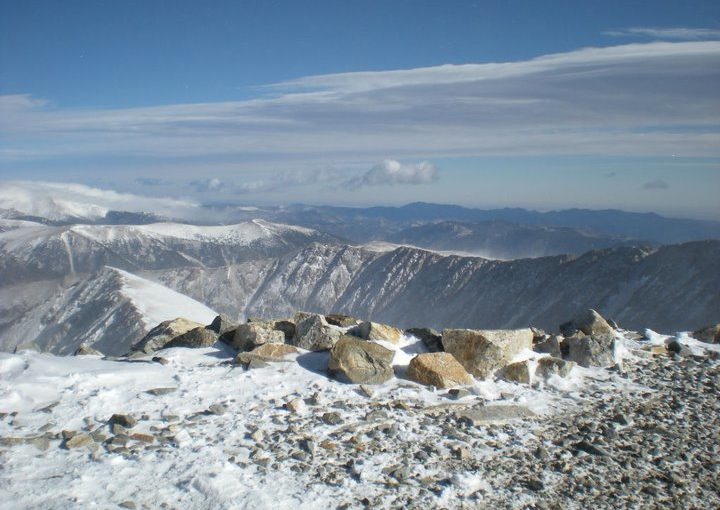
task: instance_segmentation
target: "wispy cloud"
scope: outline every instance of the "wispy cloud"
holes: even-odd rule
[[[216,178],[208,178],[200,180],[194,180],[189,183],[190,186],[195,189],[195,191],[202,193],[221,190],[224,186],[224,183],[220,179]]]
[[[352,188],[358,188],[364,186],[392,186],[400,184],[406,184],[413,185],[430,183],[437,180],[437,171],[435,167],[428,162],[421,162],[417,164],[401,164],[399,161],[387,159],[374,166],[369,170],[363,174],[347,181],[346,185]]]
[[[643,189],[648,190],[664,190],[670,188],[669,184],[665,181],[661,179],[657,179],[647,182],[643,185]]]
[[[720,29],[702,28],[673,27],[669,28],[650,27],[635,27],[626,29],[607,31],[603,34],[618,37],[636,37],[649,38],[659,40],[671,40],[694,41],[720,39]]]
[[[720,157],[720,113],[717,85],[720,81],[720,41],[659,42],[584,49],[517,62],[441,66],[397,71],[347,73],[307,77],[266,87],[268,95],[245,101],[173,105],[142,108],[80,110],[51,107],[29,96],[6,96],[0,100],[0,163],[9,166],[18,161],[67,161],[73,164],[101,156],[106,162],[173,161],[186,157],[201,162],[221,160],[247,168],[261,160],[268,165],[302,161],[337,166],[342,160],[368,164],[389,156],[405,161],[448,156],[543,155],[663,156],[674,153],[708,157]],[[261,188],[269,183],[245,183],[246,188]],[[377,178],[393,179],[378,169]]]

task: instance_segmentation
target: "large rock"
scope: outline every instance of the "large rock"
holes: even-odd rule
[[[340,327],[353,327],[359,324],[358,320],[350,316],[339,314],[332,314],[328,315],[325,315],[325,318],[328,323]]]
[[[406,333],[420,339],[430,352],[443,352],[442,341],[442,337],[439,332],[429,328],[411,328],[404,331]]]
[[[273,362],[282,361],[288,356],[292,354],[297,354],[298,350],[293,345],[274,343],[267,343],[257,347],[251,351],[240,353],[235,359],[235,363],[247,367]]]
[[[148,353],[164,348],[165,345],[175,338],[189,331],[199,327],[204,328],[202,324],[182,318],[177,318],[172,320],[164,321],[154,328],[139,342],[133,348],[133,350]]]
[[[587,335],[614,335],[614,329],[599,313],[592,309],[588,309],[583,312],[573,319],[560,325],[560,332],[566,337],[573,336],[578,330]]]
[[[539,378],[546,379],[554,375],[558,375],[561,377],[567,377],[576,365],[574,361],[569,361],[554,357],[544,357],[538,360],[536,369],[535,376]]]
[[[277,343],[281,344],[285,342],[285,334],[281,331],[274,329],[274,324],[271,322],[251,322],[237,326],[231,346],[241,351],[250,351],[261,345],[269,343]]]
[[[610,367],[616,364],[614,355],[615,343],[614,336],[610,334],[603,335],[583,336],[572,336],[564,340],[563,345],[567,347],[567,352],[566,359],[574,362],[583,367]]]
[[[693,332],[692,334],[693,338],[704,342],[717,344],[720,343],[720,323],[715,325],[706,327]]]
[[[434,353],[426,353],[417,355],[410,361],[406,375],[410,379],[421,384],[432,386],[439,388],[452,388],[469,385],[473,383],[472,378],[452,354],[444,352],[436,352]]]
[[[449,329],[443,331],[442,342],[445,351],[451,353],[463,366],[468,372],[478,378],[484,379],[510,363],[511,359],[523,350],[532,348],[533,332],[528,328],[515,330],[477,330]]]
[[[212,346],[218,339],[218,335],[213,331],[204,327],[197,327],[187,332],[172,339],[172,340],[165,344],[164,348],[179,347],[196,348]]]
[[[402,331],[397,328],[387,325],[368,321],[364,321],[357,326],[355,333],[360,337],[366,340],[376,341],[379,340],[386,341],[397,344],[402,336]]]
[[[206,328],[217,333],[219,340],[228,344],[232,343],[235,331],[239,324],[223,314],[216,316],[212,323]]]
[[[533,350],[538,353],[549,354],[554,357],[562,357],[562,345],[563,337],[555,335],[545,338],[540,339],[536,338],[533,345]]]
[[[527,361],[520,361],[522,362],[511,363],[504,368],[502,372],[503,378],[507,381],[523,384],[530,384],[531,380],[531,374],[530,363]]]
[[[395,352],[376,343],[349,336],[342,336],[331,349],[328,364],[328,372],[339,379],[356,384],[380,384],[389,380],[395,375],[392,365],[392,360]]]
[[[296,346],[311,351],[318,351],[331,349],[339,339],[343,336],[343,332],[339,327],[330,325],[322,315],[316,314],[310,314],[296,324],[295,337],[293,341]]]

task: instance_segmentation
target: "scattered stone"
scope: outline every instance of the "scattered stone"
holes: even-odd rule
[[[424,385],[433,386],[437,388],[450,388],[469,385],[473,383],[472,377],[455,358],[452,354],[445,352],[435,352],[433,353],[425,353],[417,355],[410,361],[406,375],[409,379]]]
[[[322,315],[316,314],[312,314],[297,322],[295,337],[293,341],[296,346],[311,351],[318,351],[331,349],[335,344],[343,335],[343,331],[337,326],[330,325]]]
[[[477,426],[489,423],[505,423],[519,419],[527,419],[537,417],[534,413],[524,406],[512,405],[493,405],[491,406],[482,406],[457,412],[456,415],[459,421],[473,426]]]
[[[585,452],[592,455],[605,456],[610,456],[610,454],[607,450],[600,446],[586,441],[581,441],[575,445],[576,450]]]
[[[162,365],[168,365],[170,361],[165,358],[157,356],[156,356],[152,358],[152,361],[158,363]]]
[[[209,406],[208,411],[207,409],[207,414],[220,415],[224,415],[227,411],[227,407],[224,405],[216,403]]]
[[[205,328],[202,324],[182,318],[178,318],[172,320],[164,321],[154,328],[139,342],[133,348],[134,351],[139,351],[145,353],[151,353],[157,350],[164,348],[164,346],[175,338],[197,328]]]
[[[337,425],[343,423],[343,420],[340,414],[336,412],[327,412],[322,415],[322,420],[325,424],[330,425]]]
[[[564,343],[568,348],[566,359],[573,361],[583,367],[612,367],[615,363],[614,353],[615,345],[614,335],[604,334],[606,335],[582,336],[584,337],[574,336],[565,339]]]
[[[118,424],[129,429],[133,427],[137,424],[137,420],[130,415],[124,414],[113,414],[108,422],[111,424]]]
[[[466,389],[462,388],[455,388],[449,390],[447,396],[453,400],[457,400],[461,399],[470,395],[470,391]]]
[[[504,368],[502,372],[503,379],[507,381],[523,384],[530,384],[531,375],[530,372],[530,366],[528,361],[523,361],[519,362],[513,363]]]
[[[448,329],[443,331],[442,342],[445,351],[451,353],[463,366],[469,373],[480,379],[484,379],[491,375],[497,370],[506,366],[512,358],[523,350],[532,348],[533,332],[528,328],[515,330],[476,330]]]
[[[715,324],[717,325],[708,326],[695,331],[692,333],[692,337],[696,339],[704,342],[717,344],[720,343],[720,324]]]
[[[301,413],[306,409],[303,399],[299,398],[295,398],[287,402],[285,406],[289,411],[295,414]]]
[[[367,397],[372,398],[374,397],[375,393],[373,389],[369,386],[364,384],[360,384],[359,387],[362,393],[366,395]]]
[[[558,375],[563,378],[568,376],[573,368],[576,366],[575,362],[553,357],[546,357],[538,359],[535,375],[540,378],[546,379],[554,375]]]
[[[155,442],[155,437],[149,434],[138,433],[134,433],[129,436],[132,440],[138,441],[144,443],[151,444]]]
[[[103,356],[103,353],[97,350],[86,344],[81,344],[74,353],[75,356],[89,355],[98,356]]]
[[[118,506],[122,508],[131,509],[129,510],[134,510],[137,508],[134,502],[127,500],[129,501],[124,501],[119,504]]]
[[[391,364],[395,352],[375,343],[348,336],[342,336],[330,351],[328,366],[328,372],[332,375],[347,382],[358,384],[380,384],[389,380],[395,375]]]
[[[442,352],[443,350],[441,334],[435,330],[430,328],[412,328],[405,330],[405,333],[419,338],[430,352]]]
[[[592,309],[588,309],[583,312],[570,321],[560,325],[560,331],[566,337],[572,337],[577,331],[581,331],[586,335],[592,336],[595,335],[603,335],[614,336],[614,329],[599,313]]]
[[[66,439],[63,444],[66,449],[74,449],[96,445],[93,439],[89,434],[81,433],[76,433],[71,437]]]
[[[164,348],[180,347],[191,348],[199,348],[212,346],[218,339],[218,335],[213,331],[204,327],[198,327],[190,330],[172,339],[172,340],[165,344]]]
[[[159,388],[155,388],[147,390],[146,391],[145,393],[155,396],[159,396],[169,394],[174,392],[178,390],[176,387],[161,387]]]
[[[387,341],[391,343],[397,344],[402,336],[402,331],[397,328],[388,325],[367,321],[363,321],[350,333],[366,340],[379,341],[377,340]]]
[[[111,426],[111,432],[115,435],[128,435],[128,429],[125,427],[117,423],[113,423]]]

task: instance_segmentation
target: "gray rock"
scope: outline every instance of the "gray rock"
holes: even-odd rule
[[[445,351],[451,353],[465,368],[468,372],[478,378],[483,379],[491,375],[497,370],[506,366],[514,356],[523,350],[532,348],[533,332],[528,328],[515,330],[480,330],[448,329],[443,331],[442,342]]]
[[[134,427],[137,423],[137,419],[136,419],[130,415],[124,414],[113,414],[108,422],[111,424],[118,424],[124,427],[129,428]]]
[[[586,335],[614,335],[614,329],[610,325],[599,313],[592,309],[588,309],[583,312],[571,320],[560,325],[560,332],[566,337],[573,336],[577,331],[581,331]]]
[[[349,336],[342,336],[331,349],[328,364],[328,372],[339,379],[356,384],[380,384],[389,380],[395,375],[391,364],[395,352],[375,343]]]
[[[462,422],[474,426],[490,423],[506,423],[514,420],[534,418],[537,415],[524,406],[512,405],[493,405],[491,406],[483,406],[456,412],[457,419]]]
[[[269,322],[253,322],[240,325],[235,331],[234,337],[231,345],[241,351],[250,351],[261,345],[268,343],[279,343],[281,344],[285,342],[285,336],[283,332],[275,329],[273,324]]]
[[[602,367],[610,367],[615,364],[614,353],[615,341],[613,336],[608,334],[604,335],[588,336],[580,337],[574,336],[565,339],[564,343],[568,348],[566,359],[574,362],[583,367],[589,367],[593,366]]]
[[[538,360],[535,375],[540,378],[546,379],[554,375],[558,375],[561,377],[567,377],[576,364],[575,362],[553,357],[546,357]]]
[[[334,325],[340,327],[353,327],[358,325],[360,321],[352,317],[346,315],[338,314],[332,314],[328,315],[325,315],[325,319],[330,325]]]
[[[392,326],[369,321],[363,321],[350,333],[366,340],[371,340],[375,341],[379,340],[386,341],[393,343],[398,343],[402,335],[402,331]]]
[[[221,315],[216,316],[210,325],[206,327],[220,336],[229,331],[238,327],[238,323],[232,320],[224,314],[219,314]]]
[[[692,334],[693,338],[704,342],[717,344],[720,343],[720,324],[716,324],[711,326],[705,327],[695,331]]]
[[[443,351],[442,340],[441,334],[433,329],[429,328],[411,328],[404,331],[406,333],[420,339],[430,352],[439,352]]]
[[[330,325],[321,314],[312,314],[307,317],[299,321],[296,325],[296,333],[293,341],[296,346],[311,351],[318,351],[331,349],[339,339],[343,336],[343,332],[339,327]]]
[[[563,338],[557,335],[553,335],[542,339],[538,341],[534,341],[533,348],[534,352],[549,354],[554,357],[558,358],[562,357],[561,345]]]
[[[164,348],[180,347],[195,348],[207,347],[211,346],[217,341],[218,337],[217,333],[204,327],[196,327],[174,338],[165,344]]]
[[[531,375],[529,363],[526,360],[508,365],[503,369],[502,374],[504,380],[522,384],[530,384]]]

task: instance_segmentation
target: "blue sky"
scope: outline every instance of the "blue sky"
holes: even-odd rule
[[[507,1],[503,2],[343,1],[224,2],[146,1],[0,1],[0,180],[35,179],[76,182],[148,194],[251,203],[398,204],[421,200],[485,207],[522,206],[541,209],[575,207],[653,210],[675,215],[720,218],[720,4],[716,2]]]

